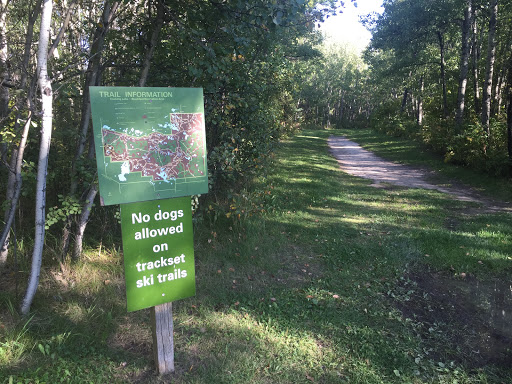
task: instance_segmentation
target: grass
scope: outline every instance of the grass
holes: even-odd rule
[[[506,201],[512,202],[511,192],[512,190],[512,179],[498,178],[485,174],[481,172],[477,173],[469,168],[446,163],[442,161],[442,157],[433,153],[420,143],[403,139],[404,138],[394,137],[368,129],[346,129],[338,132],[357,142],[365,148],[384,158],[405,164],[423,167],[434,170],[438,173],[433,177],[438,182],[446,181],[447,185],[454,181],[461,183],[478,191],[485,195]]]
[[[511,360],[510,350],[501,344],[490,344],[480,339],[491,329],[486,316],[496,306],[490,286],[497,288],[496,281],[510,282],[512,247],[512,220],[509,214],[465,214],[476,204],[456,201],[436,191],[399,188],[379,189],[368,186],[372,182],[343,174],[328,153],[326,140],[331,131],[306,131],[282,144],[266,177],[254,182],[253,194],[267,193],[266,213],[244,218],[218,216],[213,225],[198,224],[195,231],[197,296],[174,303],[176,372],[171,379],[154,376],[149,310],[126,313],[119,243],[87,250],[85,260],[62,271],[49,264],[45,270],[30,320],[19,318],[13,308],[16,301],[13,290],[1,289],[0,297],[4,304],[0,313],[0,382],[133,383],[442,383],[496,383],[512,381],[508,364]],[[343,131],[352,138],[390,158],[440,169],[449,177],[452,171],[426,154],[414,157],[419,152],[407,142],[387,141],[367,131]],[[464,181],[485,185],[489,194],[507,198],[500,187],[474,175]],[[497,319],[494,329],[508,335]]]

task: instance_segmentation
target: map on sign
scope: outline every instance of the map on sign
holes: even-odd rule
[[[106,205],[160,199],[206,193],[208,189],[204,116],[202,90],[191,88],[139,88],[117,87],[90,87],[101,202]]]

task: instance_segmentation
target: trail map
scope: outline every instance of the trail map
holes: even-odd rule
[[[160,199],[206,193],[208,188],[204,119],[202,90],[193,88],[139,88],[117,87],[90,87],[101,200],[101,204],[106,205]]]

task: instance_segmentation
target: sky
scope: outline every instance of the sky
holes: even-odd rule
[[[376,12],[381,13],[383,10],[381,6],[383,0],[357,0],[357,7],[349,0],[345,0],[345,5],[340,14],[329,18],[321,24],[320,29],[331,40],[342,43],[351,43],[359,53],[367,46],[371,38],[371,34],[366,28],[359,23],[359,15],[365,15],[372,12]]]

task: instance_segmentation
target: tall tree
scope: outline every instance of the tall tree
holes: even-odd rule
[[[29,311],[38,286],[41,267],[45,235],[46,191],[48,161],[52,131],[53,93],[51,80],[49,76],[47,67],[48,63],[48,50],[51,28],[53,5],[53,0],[44,0],[41,15],[40,31],[37,56],[37,67],[36,71],[41,98],[41,113],[42,117],[41,122],[41,133],[37,175],[36,198],[35,233],[31,270],[28,284],[25,296],[21,305],[21,313],[26,316]]]
[[[488,37],[486,68],[486,74],[483,92],[483,98],[481,122],[484,130],[489,136],[490,132],[491,101],[492,91],[492,86],[494,67],[496,56],[496,31],[498,8],[498,0],[491,0],[489,8],[490,10],[490,15]]]
[[[480,45],[480,40],[478,34],[478,24],[477,17],[478,13],[476,7],[473,7],[472,10],[473,15],[472,16],[472,60],[473,82],[473,86],[474,108],[476,114],[480,114],[481,108],[480,92],[479,75]]]
[[[509,172],[512,173],[512,55],[509,56],[508,65],[507,88],[506,87],[507,103],[507,150],[509,166]]]
[[[462,24],[462,39],[460,59],[459,87],[457,97],[457,104],[455,122],[458,129],[462,126],[464,114],[465,102],[466,89],[468,74],[469,64],[470,46],[469,42],[470,30],[472,23],[471,17],[473,13],[472,8],[472,0],[466,0],[466,7],[464,13],[464,20]]]
[[[447,119],[448,115],[447,88],[446,71],[445,48],[444,33],[438,29],[437,33],[439,45],[440,55],[440,62],[439,60],[440,68],[440,75],[442,87],[443,113],[443,118]]]

